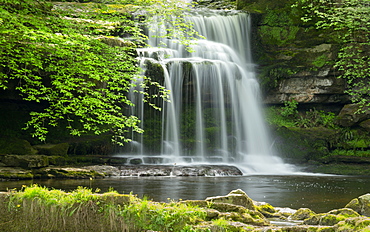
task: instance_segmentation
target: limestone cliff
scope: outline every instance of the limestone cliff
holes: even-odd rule
[[[326,104],[337,105],[337,110],[344,104],[348,102],[348,97],[344,94],[345,84],[343,80],[337,78],[338,73],[333,67],[334,62],[338,48],[329,36],[323,31],[316,30],[313,24],[304,23],[300,19],[303,13],[299,8],[292,7],[295,1],[293,0],[272,1],[264,0],[237,0],[237,8],[251,12],[255,30],[254,34],[254,55],[255,61],[258,65],[259,77],[266,93],[265,102],[269,104],[278,104],[293,98],[300,103],[313,104]]]

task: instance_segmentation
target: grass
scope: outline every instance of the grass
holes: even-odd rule
[[[60,190],[52,189],[50,190],[44,187],[35,185],[27,187],[25,185],[20,191],[12,190],[0,204],[0,231],[71,231],[76,232],[81,231],[125,231],[130,232],[151,230],[158,231],[199,231],[194,227],[206,218],[206,213],[203,208],[173,201],[166,203],[155,202],[144,199],[140,199],[131,194],[119,194],[112,190],[104,194],[100,194],[87,188],[80,187],[73,191],[68,193]]]

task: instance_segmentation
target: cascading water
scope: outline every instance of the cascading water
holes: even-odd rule
[[[150,63],[159,65],[163,70],[164,85],[170,92],[169,102],[164,102],[161,121],[161,139],[155,144],[161,144],[161,148],[154,153],[150,147],[146,147],[145,140],[142,136],[135,138],[133,153],[142,157],[155,157],[162,163],[218,163],[235,164],[246,173],[287,173],[292,172],[291,168],[274,155],[261,111],[259,85],[256,79],[249,46],[250,20],[248,14],[234,11],[225,11],[221,12],[213,11],[202,12],[202,14],[196,14],[186,18],[194,23],[194,29],[207,38],[199,40],[191,46],[194,52],[188,53],[179,42],[154,36],[165,33],[164,25],[153,25],[155,34],[149,30],[149,44],[151,48],[138,49],[141,64]],[[145,122],[147,116],[141,103],[142,99],[134,94],[130,97],[137,107],[131,112]],[[158,48],[162,44],[166,44],[166,48]],[[144,127],[143,130],[152,130]]]

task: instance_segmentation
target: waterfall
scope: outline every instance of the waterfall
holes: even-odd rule
[[[148,33],[150,48],[140,48],[138,52],[142,65],[148,62],[159,65],[163,70],[163,83],[170,94],[169,102],[163,102],[161,116],[161,138],[147,147],[142,136],[134,138],[133,147],[139,143],[141,147],[136,149],[136,157],[156,159],[158,163],[213,163],[234,164],[246,173],[288,173],[293,170],[274,154],[261,109],[259,84],[255,76],[254,65],[251,58],[250,39],[250,18],[248,14],[235,11],[214,11],[195,12],[191,15],[187,16],[187,20],[193,22],[195,30],[207,38],[195,41],[191,47],[195,52],[187,52],[181,44],[176,41],[165,38],[159,38],[154,35],[163,34],[166,30],[165,25],[153,24],[153,28]],[[130,96],[130,99],[135,103],[137,108],[130,111],[140,118],[145,125],[146,115],[144,107],[135,100],[143,100],[139,97]],[[160,149],[151,149],[151,146],[160,145]],[[160,48],[160,44],[166,44],[166,48]],[[144,131],[152,129],[143,127]]]

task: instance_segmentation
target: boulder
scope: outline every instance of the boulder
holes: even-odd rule
[[[38,154],[46,155],[51,156],[67,156],[69,145],[68,143],[62,143],[58,144],[45,144],[32,146],[38,151]]]
[[[31,155],[36,154],[36,150],[32,148],[32,147],[28,141],[20,139],[14,138],[2,138],[4,137],[0,138],[0,156],[1,154],[8,155]]]
[[[299,209],[293,214],[289,217],[289,219],[294,220],[304,220],[310,218],[315,215],[316,215],[316,213],[310,209],[308,208],[301,208]]]
[[[41,155],[7,155],[0,157],[1,161],[5,166],[10,167],[19,167],[27,169],[32,168],[38,168],[45,167],[49,165],[49,160],[47,156]]]
[[[370,193],[369,193],[353,199],[344,207],[346,208],[350,208],[357,212],[358,213],[365,216],[370,217]]]
[[[32,171],[19,168],[7,167],[0,167],[0,179],[32,179],[33,177]]]
[[[224,196],[222,196],[210,197],[206,198],[206,201],[214,202],[219,203],[225,203],[242,206],[250,210],[254,210],[256,209],[253,203],[253,201],[245,192],[240,189],[239,189],[231,191],[228,195]]]
[[[368,119],[363,121],[358,125],[361,127],[365,129],[366,131],[370,131],[370,119]]]
[[[360,106],[357,104],[348,104],[343,107],[338,115],[337,119],[337,123],[342,126],[344,127],[348,127],[360,124],[364,121],[368,119],[370,119],[370,110],[366,110],[362,112],[359,112]],[[366,127],[367,123],[363,122],[363,126]]]
[[[304,220],[304,224],[309,225],[319,225],[328,226],[332,226],[344,219],[344,218],[340,216],[327,213],[323,213],[321,214],[313,215],[313,216],[309,218]]]
[[[338,223],[333,227],[334,231],[370,231],[370,218],[366,217],[352,217],[354,218],[349,218]]]
[[[353,210],[349,208],[345,208],[341,209],[338,209],[332,210],[327,213],[316,214],[309,218],[304,220],[304,224],[311,225],[332,226],[336,225],[336,224],[349,218],[358,218],[360,215],[356,212]]]
[[[328,212],[329,214],[340,215],[346,217],[358,217],[360,216],[357,212],[350,208],[344,208],[340,209],[335,209]]]

